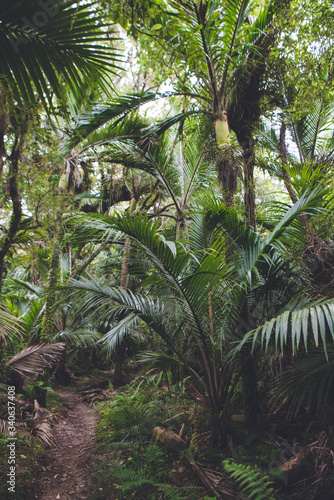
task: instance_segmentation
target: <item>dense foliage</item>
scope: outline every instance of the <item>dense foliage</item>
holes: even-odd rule
[[[14,385],[20,398],[36,399],[44,407],[49,383],[69,383],[69,372],[90,374],[92,369],[113,370],[111,385],[116,390],[140,372],[156,385],[135,382],[102,405],[98,441],[103,450],[115,449],[116,462],[105,464],[103,486],[108,495],[135,495],[147,498],[201,498],[202,489],[183,492],[180,480],[169,483],[169,470],[178,460],[152,436],[153,429],[172,421],[167,431],[178,437],[178,426],[185,422],[185,459],[192,472],[187,479],[192,484],[197,474],[209,495],[238,489],[248,498],[326,498],[326,487],[333,479],[333,466],[329,459],[333,444],[334,239],[333,232],[334,103],[333,86],[333,5],[327,0],[235,0],[65,1],[5,0],[0,13],[0,382]],[[301,444],[295,473],[284,467],[290,456],[283,453],[282,440],[293,441],[293,428]],[[218,474],[211,490],[195,462],[206,459]],[[45,432],[25,428],[46,443],[52,430],[43,423]],[[314,475],[305,474],[305,457],[314,464]],[[273,450],[279,449],[281,463],[271,467]],[[6,432],[6,407],[2,407],[0,431]],[[305,491],[297,492],[297,481],[304,480]],[[92,489],[92,498],[100,498],[98,488]],[[91,478],[102,473],[98,465]],[[258,442],[263,437],[263,456]]]

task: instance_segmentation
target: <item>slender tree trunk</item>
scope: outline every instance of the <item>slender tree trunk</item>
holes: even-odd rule
[[[0,180],[3,173],[4,160],[7,156],[7,154],[4,139],[7,132],[9,123],[8,104],[8,93],[0,83]]]
[[[226,206],[230,207],[234,206],[234,197],[237,187],[237,178],[238,170],[233,157],[232,151],[230,147],[230,135],[229,126],[226,113],[224,110],[218,110],[213,113],[214,117],[216,138],[217,145],[219,149],[217,164],[218,179],[222,185],[223,200]]]
[[[291,178],[289,174],[285,168],[285,166],[288,162],[288,154],[286,144],[286,127],[285,122],[282,122],[280,130],[279,150],[283,165],[282,166],[284,181],[285,186],[291,199],[293,203],[296,203],[297,197],[291,185]]]
[[[120,344],[116,346],[115,353],[115,362],[113,384],[115,388],[120,387],[123,383],[123,362],[124,362],[126,346],[125,347],[126,339],[123,338]],[[130,255],[131,247],[129,238],[126,238],[124,244],[122,263],[120,285],[125,291],[127,289],[128,279],[128,272],[130,259]]]
[[[0,123],[0,180],[1,178],[3,173],[4,157],[6,157],[6,151],[5,147],[4,138],[5,134],[1,126],[1,121]],[[0,115],[0,121],[2,117]]]
[[[56,308],[56,293],[53,289],[56,287],[60,256],[60,245],[59,245],[61,230],[60,223],[61,225],[61,210],[57,215],[55,222],[55,227],[53,241],[51,265],[48,278],[48,291],[40,339],[42,342],[51,343],[54,332],[54,323]],[[36,385],[34,388],[35,396],[40,406],[46,408],[46,402],[47,390],[42,386]],[[49,370],[45,368],[44,374],[39,377],[39,381],[43,381],[43,385],[47,385],[49,378]]]
[[[0,251],[0,295],[2,288],[5,271],[5,258],[9,251],[13,243],[13,241],[19,229],[22,216],[22,208],[21,199],[19,191],[18,179],[19,167],[19,162],[22,152],[24,140],[24,134],[16,134],[10,158],[10,167],[8,184],[9,186],[9,193],[12,203],[13,209],[8,231],[3,241]]]
[[[258,383],[257,374],[256,360],[247,350],[242,357],[242,376],[244,397],[245,413],[245,419],[247,424],[251,425],[255,425],[260,422],[261,414],[259,402],[258,398],[257,381]]]
[[[241,352],[241,368],[240,373],[243,383],[244,401],[246,422],[250,424],[256,424],[260,421],[261,415],[258,396],[257,381],[257,366],[255,357],[251,352],[251,347],[246,343]],[[238,335],[241,339],[250,331],[254,329],[255,325],[251,318],[249,317],[247,303],[246,299],[245,299],[242,306],[238,322]]]
[[[227,146],[219,151],[218,164],[217,162],[218,179],[222,186],[222,191],[224,204],[228,207],[234,207],[234,196],[237,189],[238,166],[234,160],[231,149]]]
[[[115,389],[123,384],[123,365],[125,357],[126,347],[126,338],[116,347],[115,354],[115,359],[114,378],[113,382]],[[120,282],[120,286],[126,291],[128,283],[129,268],[131,248],[130,239],[125,237],[122,261],[121,274]],[[132,197],[130,207],[130,214],[134,211],[136,203],[135,197]]]
[[[59,243],[61,230],[58,216],[55,222],[55,227],[53,243],[51,265],[49,273],[48,282],[48,293],[45,310],[41,335],[41,340],[47,342],[51,342],[54,331],[54,320],[56,308],[56,293],[53,289],[57,286],[57,277],[60,259],[60,245]]]
[[[126,339],[122,339],[124,340],[116,347],[115,356],[115,363],[114,370],[113,385],[116,389],[117,388],[123,385],[124,381],[123,372],[123,364],[125,359],[126,345]]]
[[[120,286],[125,290],[127,289],[128,279],[129,270],[130,254],[131,248],[130,239],[126,237],[124,243],[122,262],[121,271]]]
[[[244,200],[246,212],[246,220],[247,224],[255,228],[256,220],[255,197],[254,171],[255,163],[255,156],[253,140],[251,131],[244,128],[242,134],[237,134],[238,141],[242,149],[244,164],[243,166],[244,170]]]
[[[77,267],[71,272],[71,278],[76,278],[81,275],[81,274],[85,269],[101,252],[106,246],[106,243],[103,243],[81,264]]]
[[[295,204],[298,199],[292,187],[291,182],[291,177],[285,167],[288,163],[288,153],[286,143],[286,126],[284,120],[281,125],[280,132],[279,146],[279,150],[282,162],[282,171],[284,179],[284,183],[290,197],[291,201]],[[305,214],[301,214],[300,218],[307,232],[308,236],[313,237],[314,233],[310,226],[309,217]]]
[[[222,418],[221,412],[217,413],[218,412],[213,412],[211,415],[211,420],[213,428],[214,441],[218,444],[218,448],[222,450],[227,448],[227,429],[225,423]]]

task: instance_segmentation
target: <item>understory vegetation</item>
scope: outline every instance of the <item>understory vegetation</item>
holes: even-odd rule
[[[66,402],[56,391],[68,386],[100,415],[95,444],[88,461],[86,497],[92,499],[255,499],[331,500],[334,482],[334,296],[333,171],[334,167],[333,6],[331,0],[93,0],[77,1],[2,0],[0,25],[0,430],[2,498],[38,496],[38,483],[31,489],[26,485],[37,477],[38,466],[56,443],[56,427],[62,417],[66,421]],[[7,442],[16,435],[15,494],[6,485],[9,463]]]

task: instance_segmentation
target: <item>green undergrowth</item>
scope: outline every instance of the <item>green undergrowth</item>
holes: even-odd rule
[[[172,391],[161,390],[153,377],[147,381],[142,378],[137,379],[123,391],[114,396],[112,401],[99,405],[99,409],[101,416],[97,434],[97,447],[93,456],[94,470],[89,477],[91,500],[100,500],[108,498],[120,500],[134,498],[140,499],[193,500],[204,498],[203,489],[197,485],[196,480],[183,464],[181,455],[168,450],[152,436],[153,429],[157,426],[161,426],[174,432],[178,433],[184,420],[182,413],[184,401]]]
[[[7,489],[11,486],[6,482],[9,480],[7,475],[10,471],[8,462],[9,456],[8,440],[6,435],[0,432],[0,498],[5,500],[10,499],[30,500],[33,494],[31,487],[32,482],[38,471],[38,462],[36,457],[41,457],[44,453],[44,446],[36,439],[24,439],[19,437],[15,442],[15,463],[16,467],[15,476],[15,494]]]
[[[52,391],[48,391],[47,394],[47,408],[50,413],[54,413],[56,414],[63,409],[63,404],[62,406],[63,399],[64,398],[56,393],[57,392]]]
[[[97,405],[101,417],[97,433],[97,445],[92,458],[93,466],[89,478],[89,500],[125,500],[133,498],[143,500],[194,500],[207,498],[205,490],[193,474],[180,452],[171,451],[153,437],[152,432],[155,427],[159,426],[178,434],[183,423],[186,431],[183,436],[188,446],[186,453],[200,463],[203,459],[211,470],[221,471],[229,482],[235,484],[235,491],[239,492],[240,498],[258,500],[279,498],[275,485],[283,484],[285,479],[274,474],[277,469],[280,450],[274,446],[274,436],[269,435],[260,437],[257,432],[248,430],[238,433],[239,444],[235,446],[231,458],[216,448],[210,437],[210,421],[207,414],[194,406],[193,402],[185,397],[184,393],[161,387],[161,378],[157,375],[147,380],[140,377],[113,397],[111,401]],[[277,467],[271,471],[271,464]]]

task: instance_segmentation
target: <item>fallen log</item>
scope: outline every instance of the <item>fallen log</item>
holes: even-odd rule
[[[153,436],[157,438],[159,441],[167,446],[172,448],[176,450],[177,451],[182,451],[188,448],[187,444],[181,437],[174,433],[165,429],[166,428],[160,427],[155,427],[153,431]]]
[[[280,466],[279,469],[285,474],[288,484],[292,484],[307,476],[308,473],[312,467],[310,460],[312,453],[311,447],[300,451]]]
[[[161,427],[155,427],[153,430],[153,436],[159,441],[166,446],[178,452],[185,452],[183,456],[184,459],[190,467],[199,480],[210,494],[220,499],[230,500],[235,498],[234,496],[227,493],[218,492],[212,482],[202,469],[200,469],[193,458],[191,458],[187,455],[186,451],[188,447],[187,443],[178,435]]]

